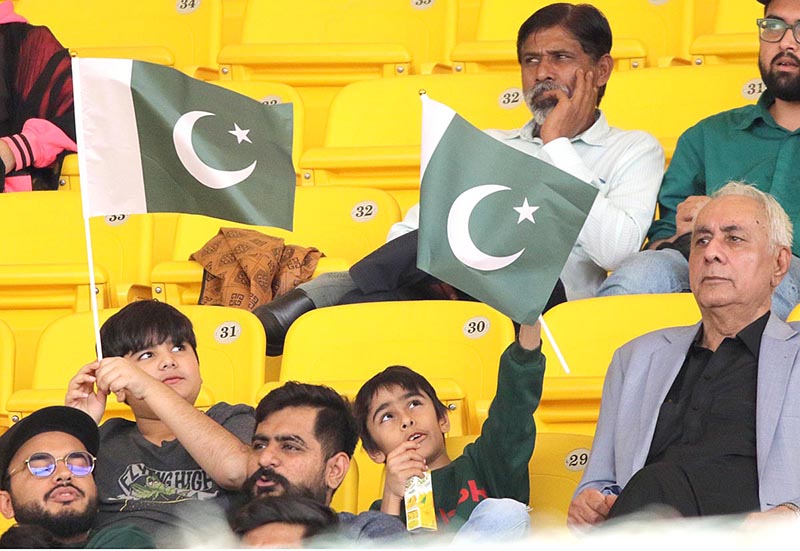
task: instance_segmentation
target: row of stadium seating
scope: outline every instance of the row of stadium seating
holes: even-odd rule
[[[323,145],[328,111],[337,91],[345,85],[366,80],[436,73],[464,75],[489,71],[518,72],[514,40],[521,21],[549,1],[495,0],[351,0],[344,4],[315,0],[296,4],[261,0],[182,0],[163,2],[110,3],[100,0],[13,0],[18,11],[35,23],[48,25],[73,55],[132,58],[173,66],[204,81],[266,81],[291,86],[304,105],[306,147]],[[613,54],[618,70],[677,65],[708,65],[718,63],[741,63],[754,69],[758,43],[754,20],[762,14],[761,6],[752,0],[594,0],[595,4],[608,15],[614,34]],[[683,94],[692,89],[679,82],[675,92]],[[453,83],[453,88],[468,89],[468,83]],[[659,110],[660,115],[668,120],[671,113]],[[91,22],[82,16],[92,12]]]
[[[176,0],[165,2],[109,2],[102,0],[14,0],[16,11],[37,24],[46,24],[74,54],[86,57],[130,57],[177,67],[204,77],[216,74],[233,78],[263,78],[295,84],[335,85],[371,77],[430,73],[437,69],[458,72],[504,69],[514,66],[516,29],[528,16],[550,1],[494,0],[350,0],[345,3],[332,3],[327,0],[307,0],[301,3],[285,3],[268,0]],[[591,0],[608,18],[615,36],[613,53],[621,69],[682,63],[735,62],[753,60],[757,50],[754,21],[764,10],[751,0]]]

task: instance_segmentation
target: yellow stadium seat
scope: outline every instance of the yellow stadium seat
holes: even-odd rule
[[[333,3],[328,0],[307,0],[301,3],[281,3],[270,0],[247,0],[240,43],[227,45],[219,53],[218,59],[225,73],[235,79],[265,78],[295,85],[340,85],[364,79],[426,72],[436,63],[445,61],[454,43],[457,13],[455,0],[385,0],[378,2],[367,0],[351,0],[345,3]]]
[[[376,187],[406,194],[403,205],[417,203],[419,190],[419,168],[421,129],[421,109],[420,92],[425,91],[432,99],[445,103],[478,128],[518,128],[530,119],[530,113],[523,102],[518,71],[513,73],[491,73],[471,75],[430,75],[414,76],[403,79],[382,79],[349,84],[339,92],[331,106],[324,146],[307,149],[302,158],[299,171],[303,181],[317,186],[338,185]]]
[[[61,43],[70,50],[71,54],[83,57],[102,57],[131,58],[175,67],[193,76],[204,76],[211,78],[217,74],[216,56],[220,48],[223,17],[223,0],[184,0],[157,2],[107,2],[103,0],[14,0],[15,11],[24,16],[33,24],[48,26]]]
[[[787,321],[790,322],[796,321],[800,321],[800,305],[798,305],[791,311],[787,318]]]
[[[344,85],[354,81],[429,72],[435,62],[445,62],[455,41],[456,25],[456,0],[350,0],[344,3],[327,0],[308,0],[297,3],[284,3],[271,0],[247,0],[243,21],[240,42],[227,45],[219,52],[220,78],[237,80],[260,79],[283,82],[297,88],[304,100],[306,112],[305,140],[310,146],[322,143],[329,105],[336,91]]]
[[[34,193],[0,194],[0,217],[17,238],[7,240],[0,252],[0,316],[11,326],[17,342],[16,385],[28,385],[38,336],[47,324],[58,317],[72,312],[89,310],[91,302],[85,233],[79,193],[74,192],[43,191]],[[99,308],[125,303],[130,300],[149,296],[149,266],[152,243],[152,224],[148,217],[119,215],[90,220],[90,227],[94,254],[95,292]]]
[[[756,19],[764,16],[764,7],[760,3],[748,0],[717,0],[697,2],[693,40],[689,48],[689,54],[694,64],[729,63],[743,63],[756,66],[759,48],[759,43]]]
[[[264,383],[264,354],[266,339],[262,325],[258,319],[248,311],[225,307],[192,305],[179,308],[193,322],[203,384],[196,406],[205,409],[218,402],[254,404],[255,395]],[[79,368],[95,359],[95,334],[91,312],[80,312],[60,318],[49,325],[42,334],[36,349],[36,357],[29,385],[18,387],[8,400],[8,409],[14,421],[45,406],[63,404],[68,382]],[[120,417],[133,418],[129,408],[110,397],[105,417]],[[100,310],[99,315],[101,324],[120,309]]]
[[[609,20],[613,36],[612,56],[617,69],[639,68],[668,64],[681,56],[682,34],[682,23],[684,16],[684,1],[654,2],[646,0],[596,0],[592,2]],[[453,71],[467,73],[479,71],[517,71],[516,41],[518,30],[522,23],[537,10],[551,3],[547,0],[534,1],[482,0],[478,17],[475,39],[457,43],[451,55]]]
[[[0,534],[4,533],[12,526],[16,523],[14,518],[8,519],[1,515],[0,516]]]
[[[590,298],[562,303],[546,312],[543,317],[566,362],[566,368],[560,363],[551,341],[543,331],[542,351],[547,359],[542,400],[534,416],[539,431],[569,432],[593,435],[597,419],[605,374],[614,353],[620,346],[641,335],[662,328],[695,324],[700,318],[700,312],[691,293],[628,295]]]
[[[0,318],[0,435],[10,425],[10,421],[6,407],[8,399],[13,389],[15,369],[16,345],[14,335],[10,327]]]
[[[195,215],[178,215],[171,261],[159,263],[153,269],[151,278],[155,297],[172,304],[190,304],[198,302],[203,270],[199,263],[188,260],[190,255],[202,248],[204,244],[217,234],[220,227],[242,227],[256,229],[264,233],[285,239],[286,243],[318,248],[326,255],[317,266],[316,274],[328,271],[342,271],[384,243],[390,226],[400,220],[400,211],[394,199],[384,191],[375,189],[332,187],[328,188],[298,187],[296,191],[294,229],[292,233],[278,228],[251,226]]]
[[[257,395],[258,400],[272,389],[290,380],[327,385],[353,400],[358,390],[368,378],[391,365],[407,365],[428,378],[442,401],[450,408],[451,434],[462,435],[480,431],[479,411],[486,411],[495,392],[499,358],[502,352],[515,338],[511,320],[482,303],[455,301],[411,301],[343,305],[315,310],[301,316],[292,326],[287,335],[278,382],[268,383]],[[371,490],[379,479],[382,467],[373,463],[359,446],[356,455],[359,461],[359,509],[366,509],[375,498]]]
[[[728,109],[736,108],[756,102],[764,88],[756,65],[715,65],[653,68],[615,73],[609,82],[601,107],[612,125],[626,129],[641,129],[649,132],[656,137],[664,148],[667,161],[671,160],[679,136],[688,128],[702,119]]]
[[[298,167],[300,156],[304,148],[304,139],[305,113],[303,100],[297,90],[287,84],[276,82],[258,80],[230,81],[217,80],[209,82],[211,83],[241,94],[269,105],[284,103],[291,103],[293,107],[293,128],[292,159],[294,167]]]

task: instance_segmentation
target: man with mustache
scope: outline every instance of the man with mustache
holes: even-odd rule
[[[338,393],[326,386],[289,382],[267,394],[260,402],[256,410],[256,427],[247,463],[248,476],[242,490],[253,497],[286,495],[310,498],[326,506],[330,505],[333,495],[347,474],[358,438],[356,423],[348,404]],[[339,512],[337,535],[349,543],[394,540],[406,536],[405,524],[399,518],[374,511],[368,511],[356,515],[346,512]]]
[[[511,131],[487,130],[488,134],[508,145],[547,162],[596,187],[599,193],[561,274],[563,292],[551,296],[551,304],[571,300],[593,296],[609,271],[615,270],[623,259],[639,250],[652,220],[664,163],[663,149],[654,137],[643,131],[624,131],[610,126],[599,106],[613,69],[611,29],[604,15],[592,5],[557,3],[540,8],[521,25],[517,38],[517,52],[525,100],[534,118],[521,129]],[[370,293],[365,286],[380,287],[381,281],[355,284],[350,271],[325,274],[254,310],[266,327],[269,355],[280,355],[286,332],[293,321],[308,310],[345,302],[431,298],[467,298],[447,285],[405,286],[392,293]],[[365,279],[387,279],[387,273],[403,273],[396,279],[417,283],[418,273],[404,274],[405,266],[416,266],[416,242],[412,237],[406,247],[392,248],[392,243],[402,236],[406,240],[419,226],[419,204],[410,208],[403,221],[393,226],[388,234],[387,255],[394,259],[407,253],[414,256],[406,261],[406,256]]]
[[[54,406],[41,409],[19,421],[0,437],[0,512],[7,518],[14,518],[19,525],[34,526],[48,532],[59,545],[74,547],[155,548],[152,540],[140,529],[130,526],[111,527],[95,532],[93,528],[97,514],[97,491],[93,474],[99,443],[98,429],[93,419],[79,410],[63,406]]]
[[[773,195],[790,216],[797,231],[800,226],[800,196],[797,192],[797,172],[800,147],[800,3],[792,0],[757,0],[765,6],[764,17],[757,21],[760,42],[759,69],[766,89],[756,104],[723,112],[701,121],[681,136],[659,192],[659,218],[650,227],[648,249],[626,258],[599,288],[598,295],[685,292],[690,290],[688,270],[689,239],[697,213],[709,200],[709,195],[731,180],[743,180]],[[772,308],[783,320],[800,301],[800,241],[796,237],[790,269],[775,292]]]

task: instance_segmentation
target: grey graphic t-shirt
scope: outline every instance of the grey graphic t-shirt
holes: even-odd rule
[[[167,441],[158,446],[144,439],[134,422],[122,419],[111,419],[100,427],[100,449],[95,475],[98,489],[100,514],[98,520],[100,526],[122,523],[140,526],[151,534],[159,536],[175,529],[195,531],[205,529],[200,517],[222,517],[237,504],[238,493],[222,489],[205,473],[177,440]],[[207,415],[248,444],[251,440],[255,425],[254,409],[250,406],[219,403],[208,410]]]

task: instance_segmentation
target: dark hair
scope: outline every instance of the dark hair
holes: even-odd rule
[[[372,401],[379,390],[397,386],[406,391],[424,393],[432,400],[438,419],[443,420],[448,414],[448,410],[438,397],[434,388],[425,377],[405,366],[396,365],[388,367],[368,380],[358,391],[354,404],[354,413],[364,449],[369,452],[379,451],[376,443],[369,432],[367,424]]]
[[[236,512],[231,523],[234,533],[242,536],[248,532],[266,524],[281,523],[305,526],[304,538],[312,537],[338,524],[338,516],[331,508],[311,498],[298,496],[281,495],[279,496],[262,496],[252,499]]]
[[[545,6],[534,13],[519,27],[517,39],[517,53],[518,61],[522,63],[522,47],[530,35],[541,30],[556,27],[561,27],[572,35],[580,44],[584,52],[596,62],[603,56],[610,53],[612,45],[612,33],[607,19],[596,7],[589,4],[581,4],[556,3]],[[605,92],[606,84],[598,90],[598,105]]]
[[[7,549],[55,548],[60,548],[62,545],[51,532],[42,526],[34,524],[17,524],[8,528],[0,537],[0,548]]]
[[[342,451],[352,458],[358,439],[357,428],[348,401],[330,387],[289,381],[282,386],[271,391],[260,401],[256,409],[256,424],[259,424],[272,414],[288,407],[310,407],[318,410],[313,434],[321,444],[325,453],[325,460]]]
[[[168,340],[175,344],[187,343],[191,345],[197,358],[197,344],[191,321],[182,313],[171,305],[155,300],[143,300],[130,303],[109,318],[102,326],[100,332],[103,353],[104,357],[116,357],[140,351],[153,346],[162,344]]]

